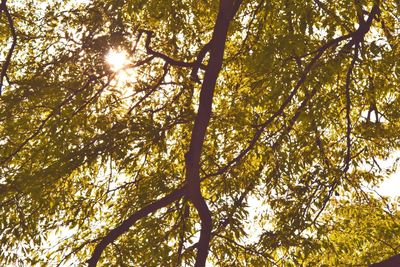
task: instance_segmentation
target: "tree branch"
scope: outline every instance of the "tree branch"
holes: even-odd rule
[[[385,260],[381,262],[370,265],[370,267],[396,267],[400,266],[400,254],[396,254],[398,255],[393,256],[388,259]]]
[[[261,135],[265,130],[276,118],[282,114],[284,110],[289,104],[301,86],[305,81],[308,75],[312,68],[320,58],[326,50],[337,45],[341,42],[347,39],[351,38],[350,42],[344,46],[347,47],[357,43],[356,40],[359,42],[363,39],[365,35],[369,30],[371,26],[372,22],[376,15],[380,12],[379,6],[379,2],[380,1],[376,0],[366,21],[362,24],[359,27],[355,32],[352,32],[334,39],[328,42],[313,53],[317,53],[315,55],[305,67],[301,75],[294,88],[289,95],[284,101],[280,107],[270,118],[265,121],[255,133],[249,143],[247,147],[243,150],[233,159],[224,166],[215,172],[207,175],[201,179],[204,179],[222,174],[235,164],[239,163],[242,158],[254,147]]]
[[[198,83],[202,83],[201,82],[198,76],[198,71],[201,66],[203,60],[207,53],[208,52],[209,52],[212,46],[212,38],[208,43],[204,45],[198,54],[195,62],[191,72],[191,79],[196,82]]]
[[[107,235],[102,238],[100,242],[96,246],[91,257],[88,261],[88,267],[95,267],[100,258],[102,253],[108,245],[116,240],[120,236],[127,232],[130,227],[138,220],[156,211],[161,208],[166,206],[180,199],[185,193],[186,188],[183,187],[176,190],[164,197],[144,207],[132,215],[124,221],[118,226],[110,231]]]
[[[4,77],[7,77],[7,71],[11,62],[11,58],[15,48],[17,41],[17,37],[12,17],[11,16],[7,7],[6,2],[8,0],[3,0],[0,5],[0,13],[4,12],[6,16],[12,36],[12,43],[7,55],[0,74],[0,96],[2,92],[3,82]]]
[[[313,87],[312,91],[310,92],[306,92],[306,96],[297,109],[294,115],[290,120],[288,125],[284,130],[277,140],[272,146],[272,149],[276,149],[281,143],[281,142],[285,135],[289,134],[291,131],[296,122],[309,102],[316,93],[319,88],[320,88],[320,84],[318,82],[317,85]]]
[[[176,60],[163,53],[153,50],[150,45],[151,44],[151,40],[153,36],[153,32],[152,31],[140,29],[139,31],[139,35],[140,37],[142,33],[146,33],[145,46],[146,52],[150,55],[154,56],[155,57],[163,59],[165,62],[173,66],[183,67],[190,68],[197,68],[205,69],[205,67],[203,64],[196,62],[201,59],[199,59],[194,62],[188,62]]]
[[[326,50],[332,47],[338,45],[342,41],[347,39],[351,37],[351,34],[348,34],[334,39],[330,41],[321,47],[317,50],[315,55],[305,67],[300,77],[295,86],[288,96],[284,101],[276,112],[262,124],[260,125],[258,130],[254,134],[247,147],[243,150],[233,159],[229,162],[222,168],[213,173],[206,175],[203,179],[221,174],[228,170],[232,166],[240,161],[255,145],[262,134],[269,125],[279,116],[280,116],[296,94],[299,89],[303,84],[308,76],[312,68],[320,58]]]
[[[46,118],[42,120],[40,124],[32,134],[28,137],[21,143],[18,146],[14,151],[4,158],[0,160],[0,165],[4,164],[8,161],[10,160],[21,151],[24,147],[26,145],[33,139],[40,134],[43,129],[46,125],[48,121],[58,113],[61,107],[62,107],[68,103],[76,96],[84,90],[94,81],[98,79],[97,77],[90,77],[88,80],[82,87],[75,91],[66,98],[56,106],[53,109],[46,117]]]
[[[176,267],[179,267],[181,263],[182,257],[182,253],[184,246],[185,237],[186,227],[185,222],[186,220],[189,216],[190,208],[189,210],[189,205],[186,204],[184,199],[183,206],[183,213],[181,219],[182,226],[179,238],[179,243],[178,247],[177,256]]]
[[[356,43],[356,46],[354,51],[354,55],[347,72],[346,77],[345,92],[346,90],[346,122],[347,126],[346,135],[346,152],[345,163],[344,172],[345,174],[348,170],[350,165],[351,157],[351,128],[352,130],[351,121],[351,98],[350,93],[351,77],[356,61],[358,58],[359,43]]]
[[[212,44],[210,48],[210,59],[204,76],[204,80],[201,89],[200,96],[199,107],[192,131],[189,149],[185,156],[186,164],[186,175],[187,197],[192,202],[198,213],[201,221],[201,227],[199,243],[197,250],[197,254],[195,267],[201,267],[205,266],[209,248],[209,243],[211,238],[212,224],[212,219],[210,211],[204,199],[200,190],[200,160],[206,132],[212,111],[212,107],[213,97],[217,79],[222,66],[226,40],[229,26],[231,20],[234,16],[240,5],[241,1],[220,0],[219,9],[212,37]]]

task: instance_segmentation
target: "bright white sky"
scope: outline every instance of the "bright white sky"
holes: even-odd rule
[[[381,185],[375,190],[381,195],[395,197],[400,197],[400,166],[398,161],[397,164],[397,171],[393,174],[387,179],[381,183]],[[395,153],[387,160],[378,162],[380,163],[382,168],[386,168],[389,167],[395,163],[396,159],[396,158],[400,158],[400,151],[399,151]]]
[[[395,197],[399,197],[400,195],[400,173],[398,170],[397,172],[384,181],[377,190],[378,193],[382,195]]]

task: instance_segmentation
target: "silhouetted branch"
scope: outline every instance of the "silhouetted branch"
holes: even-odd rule
[[[179,267],[181,263],[182,257],[182,252],[184,247],[185,235],[186,229],[185,224],[186,220],[189,216],[189,214],[190,210],[188,205],[185,205],[185,200],[184,202],[183,213],[181,218],[182,228],[180,233],[178,249],[177,254],[178,255],[177,258],[176,267]]]
[[[301,75],[294,88],[287,97],[276,112],[262,124],[261,124],[246,148],[240,152],[238,156],[237,156],[229,162],[222,168],[213,173],[206,175],[203,179],[214,176],[220,175],[226,171],[232,166],[240,161],[255,145],[262,134],[269,125],[279,116],[280,116],[296,94],[299,89],[303,84],[312,68],[315,64],[318,61],[325,51],[332,47],[338,45],[342,41],[347,39],[351,37],[351,34],[348,34],[334,39],[330,41],[321,47],[317,50],[315,55],[305,67]]]
[[[367,20],[359,26],[357,30],[351,34],[352,38],[349,43],[344,46],[346,47],[350,47],[355,44],[354,54],[348,70],[346,76],[346,82],[345,86],[346,92],[346,122],[347,126],[346,135],[346,150],[345,163],[343,171],[345,173],[345,177],[350,165],[351,158],[351,120],[350,116],[351,106],[350,89],[351,77],[354,66],[358,57],[358,52],[360,44],[363,40],[366,34],[369,30],[371,26],[372,22],[375,17],[379,12],[379,1],[375,1]],[[339,184],[340,179],[341,178],[337,177],[330,186],[328,193],[325,197],[321,208],[316,215],[313,220],[313,225],[325,209],[335,190]]]
[[[352,32],[351,33],[351,38],[352,38],[349,43],[344,46],[341,50],[341,51],[345,51],[352,47],[354,45],[358,43],[358,44],[362,42],[365,36],[369,31],[373,21],[378,14],[380,13],[379,4],[379,0],[375,0],[372,8],[368,16],[367,20],[363,22],[361,20],[359,26],[356,31]]]
[[[139,32],[139,37],[143,33],[147,34],[146,35],[145,44],[146,52],[150,55],[151,55],[155,57],[163,59],[165,62],[173,66],[183,67],[190,68],[196,68],[194,67],[205,69],[205,66],[202,64],[198,64],[196,60],[196,62],[190,62],[180,61],[172,58],[167,55],[157,51],[153,50],[150,45],[151,44],[151,40],[153,36],[153,32],[152,31],[140,29]]]
[[[157,83],[150,87],[147,93],[142,97],[128,110],[127,115],[130,115],[135,108],[137,107],[154,92],[158,89],[163,82],[165,78],[168,73],[168,63],[165,63],[163,67],[163,73],[157,82]]]
[[[347,72],[346,77],[345,91],[346,93],[346,122],[347,126],[346,135],[346,150],[345,163],[344,172],[346,173],[348,170],[350,165],[351,157],[351,127],[352,129],[351,122],[351,103],[350,88],[352,71],[353,71],[357,58],[358,60],[358,55],[359,43],[357,43],[354,51],[354,55]]]
[[[328,169],[330,169],[332,165],[329,159],[326,155],[325,149],[323,145],[320,133],[316,124],[315,120],[312,120],[311,124],[313,129],[315,133],[315,141],[319,151],[320,155],[322,158],[324,163]]]
[[[241,1],[220,0],[218,13],[214,28],[210,50],[210,59],[206,69],[200,93],[199,107],[192,131],[189,149],[185,156],[186,164],[186,175],[187,197],[192,202],[198,213],[201,221],[200,239],[198,243],[195,267],[203,267],[205,266],[209,248],[209,243],[211,238],[212,224],[212,219],[210,211],[204,199],[200,190],[200,159],[207,128],[211,117],[212,109],[213,97],[217,79],[222,66],[227,34],[230,22],[240,5]]]
[[[156,211],[161,208],[166,206],[180,199],[185,193],[185,186],[176,190],[164,197],[144,207],[132,215],[124,221],[118,226],[107,233],[96,246],[88,262],[88,267],[95,267],[100,258],[101,254],[108,245],[116,240],[120,236],[127,232],[130,227],[138,220]]]
[[[277,141],[272,145],[272,149],[276,149],[281,143],[281,142],[285,135],[289,134],[293,127],[296,122],[312,97],[316,94],[317,91],[320,86],[318,83],[312,90],[309,94],[307,91],[306,96],[297,109],[294,115],[290,120],[288,125],[283,132],[279,137]]]
[[[61,107],[68,103],[76,96],[88,87],[94,80],[99,79],[96,77],[90,77],[86,83],[79,89],[75,91],[56,106],[53,109],[46,117],[46,118],[42,120],[40,124],[32,134],[28,137],[21,143],[20,143],[14,151],[0,161],[0,165],[5,163],[10,160],[21,151],[24,147],[26,145],[33,139],[38,135],[39,135],[49,120],[58,113]]]
[[[358,58],[359,43],[356,43],[355,46],[354,55],[351,62],[346,75],[345,91],[346,95],[346,123],[347,127],[346,132],[346,151],[344,167],[343,171],[346,177],[348,169],[349,169],[351,160],[352,159],[351,154],[351,113],[351,99],[350,92],[351,76],[356,62]],[[334,192],[339,184],[339,177],[332,182],[330,189],[327,195],[324,199],[322,207],[318,212],[313,221],[314,224],[325,209]]]
[[[196,82],[198,83],[202,83],[201,82],[198,76],[198,71],[201,66],[203,60],[207,53],[208,52],[210,51],[212,44],[212,38],[208,43],[203,46],[198,54],[195,62],[191,72],[191,79]]]
[[[11,62],[11,58],[15,48],[17,41],[17,37],[13,21],[6,4],[7,0],[2,0],[1,4],[0,5],[0,15],[2,11],[3,12],[4,12],[6,16],[12,36],[12,43],[10,48],[8,52],[0,74],[0,96],[2,92],[3,82],[4,77],[8,78],[7,77],[7,71],[9,67]]]
[[[218,226],[211,234],[211,239],[222,232],[230,223],[231,222],[234,215],[237,210],[247,197],[248,195],[254,187],[254,184],[249,184],[245,190],[239,197],[239,198],[235,200],[229,213],[226,217],[226,218],[220,221]],[[190,251],[197,248],[200,242],[196,242],[196,243],[187,248],[184,253],[188,253]]]
[[[73,255],[75,254],[89,244],[96,242],[101,239],[97,238],[95,239],[89,240],[82,243],[82,244],[75,248],[70,252],[63,257],[59,262],[56,267],[58,267],[62,265],[65,261]]]
[[[247,147],[243,150],[233,159],[229,162],[222,168],[213,173],[209,174],[201,179],[205,179],[209,177],[216,176],[222,174],[235,164],[239,163],[242,158],[253,148],[262,134],[265,130],[276,118],[282,114],[284,110],[289,104],[301,86],[305,81],[309,73],[314,65],[318,61],[325,51],[332,47],[337,46],[341,42],[347,39],[351,38],[350,42],[344,46],[346,47],[351,46],[356,43],[361,41],[369,30],[371,26],[373,20],[378,13],[379,15],[379,1],[375,1],[367,20],[354,32],[341,36],[330,41],[315,51],[315,55],[305,67],[301,75],[294,88],[289,95],[284,101],[281,105],[279,109],[267,120],[263,124],[259,125],[259,129],[255,133],[249,143]]]
[[[400,266],[400,254],[396,254],[398,255],[392,256],[392,257],[381,262],[370,265],[370,267],[396,267]]]

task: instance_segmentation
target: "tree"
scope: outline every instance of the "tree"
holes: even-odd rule
[[[339,2],[295,0],[146,1],[138,0],[61,1],[2,1],[0,38],[2,53],[0,124],[1,258],[5,265],[42,264],[105,266],[205,266],[206,261],[217,266],[290,266],[328,264],[370,264],[387,258],[398,253],[399,216],[398,207],[388,210],[385,205],[393,200],[382,199],[365,190],[366,186],[374,186],[395,169],[381,169],[377,159],[386,159],[399,149],[399,52],[399,3],[395,1],[344,0]],[[106,60],[111,51],[129,59],[110,67]],[[380,239],[387,249],[374,245],[375,241],[364,237],[372,228],[379,232],[370,236]]]

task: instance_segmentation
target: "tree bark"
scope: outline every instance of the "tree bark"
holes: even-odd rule
[[[205,267],[211,237],[212,225],[212,220],[211,213],[200,191],[200,159],[207,127],[211,117],[213,97],[216,83],[219,73],[222,67],[223,57],[229,24],[239,7],[242,0],[221,0],[212,38],[210,42],[210,59],[205,72],[200,94],[199,107],[192,131],[189,149],[185,156],[186,170],[186,176],[185,187],[181,188],[145,207],[131,216],[120,225],[111,231],[97,244],[93,253],[88,262],[88,267],[95,267],[102,253],[106,247],[124,233],[138,220],[161,208],[166,206],[179,199],[185,195],[194,206],[198,213],[201,221],[200,239],[198,243],[195,267]]]
[[[393,256],[388,259],[385,260],[381,262],[370,265],[370,267],[399,267],[400,265],[400,254],[396,254],[398,255]]]
[[[212,226],[212,220],[211,213],[204,198],[203,198],[200,187],[200,177],[199,173],[200,167],[200,160],[206,132],[212,111],[212,105],[216,82],[223,63],[223,58],[227,34],[230,22],[238,9],[240,5],[241,1],[225,0],[220,0],[219,9],[211,41],[209,63],[206,69],[200,93],[199,107],[192,131],[189,149],[185,156],[186,162],[186,175],[187,197],[192,202],[198,213],[201,221],[200,239],[198,243],[195,267],[201,267],[205,266],[208,253],[211,236]]]

